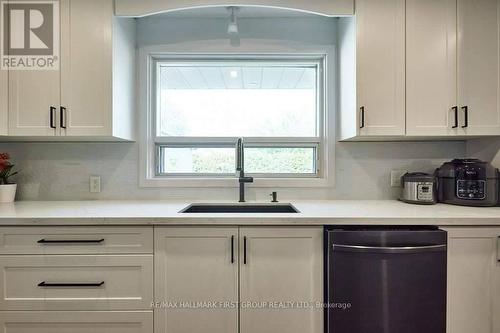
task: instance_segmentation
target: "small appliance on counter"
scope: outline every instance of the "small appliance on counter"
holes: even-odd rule
[[[402,190],[400,200],[407,203],[418,204],[422,204],[429,205],[436,204],[437,200],[437,180],[435,176],[425,173],[418,172],[414,173],[407,173],[401,177],[402,186]]]
[[[498,205],[499,185],[498,170],[489,163],[476,159],[457,159],[443,164],[440,168],[436,170],[436,175],[438,179],[438,201],[444,203],[457,205],[490,207]]]

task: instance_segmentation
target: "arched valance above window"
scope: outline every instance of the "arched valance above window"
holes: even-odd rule
[[[327,16],[335,16],[352,15],[354,12],[354,0],[253,0],[143,0],[139,1],[135,0],[116,0],[115,11],[117,16],[141,17],[169,11],[200,7],[223,6],[258,6],[283,8],[309,12]]]

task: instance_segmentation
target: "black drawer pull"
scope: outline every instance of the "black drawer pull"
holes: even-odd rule
[[[37,242],[37,243],[42,244],[98,244],[104,242],[105,239],[85,240],[54,240],[42,239]]]
[[[43,281],[38,284],[38,287],[46,287],[50,288],[51,287],[99,287],[103,286],[105,282],[104,281],[93,283],[51,283]]]

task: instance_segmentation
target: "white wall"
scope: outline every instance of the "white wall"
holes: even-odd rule
[[[466,148],[467,156],[481,159],[485,161],[491,162],[496,168],[500,168],[500,138],[489,138],[485,139],[481,139],[471,140],[467,142]]]
[[[139,188],[139,143],[132,143],[5,143],[0,145],[0,152],[6,151],[11,153],[21,172],[19,182],[19,199],[42,200],[123,199],[206,199],[235,200],[237,195],[237,180],[234,188],[212,189]],[[398,189],[390,188],[390,169],[407,169],[413,171],[431,171],[445,161],[466,156],[466,144],[462,142],[429,142],[425,143],[337,143],[336,150],[335,186],[330,188],[293,189],[279,189],[280,199],[387,199],[397,197]],[[336,41],[336,19],[287,18],[281,19],[266,18],[262,19],[240,19],[242,49],[252,41],[272,44],[278,41],[292,47],[319,45],[332,46]],[[211,44],[215,41],[226,40],[226,19],[168,19],[149,18],[138,20],[138,47],[167,44],[177,46],[180,53],[184,46],[199,43]],[[249,199],[267,200],[272,189],[253,189],[251,184],[247,186]],[[90,175],[100,175],[102,179],[102,194],[90,194],[88,180]]]

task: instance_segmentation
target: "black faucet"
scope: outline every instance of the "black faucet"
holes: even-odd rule
[[[245,202],[245,183],[253,183],[254,180],[253,177],[245,177],[244,168],[244,148],[243,139],[240,137],[237,141],[236,150],[236,172],[239,173],[239,202]]]

